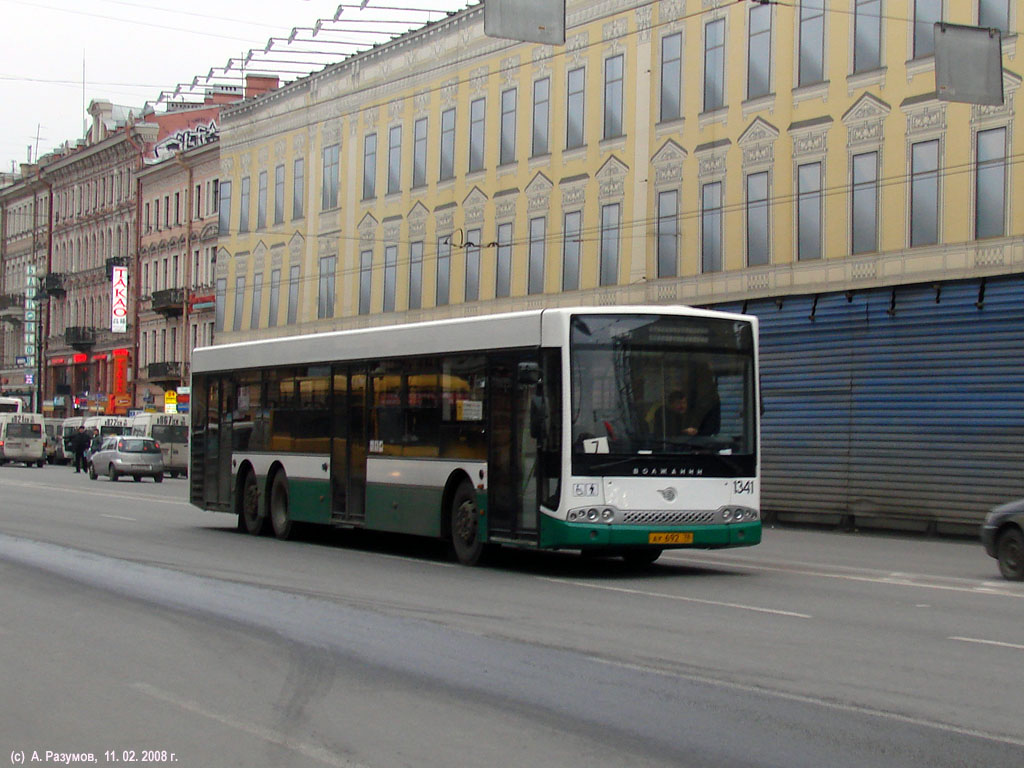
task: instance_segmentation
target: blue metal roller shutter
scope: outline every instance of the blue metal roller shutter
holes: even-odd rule
[[[1024,494],[1024,323],[1019,319],[1024,302],[1024,278],[988,279],[982,295],[979,281],[903,287],[880,289],[844,294],[786,297],[779,306],[774,299],[748,303],[746,311],[761,318],[762,390],[766,409],[763,421],[763,509],[769,513],[818,517],[824,521],[844,515],[876,519],[976,523],[993,504]]]

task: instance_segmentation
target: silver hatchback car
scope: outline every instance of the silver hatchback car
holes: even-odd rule
[[[89,457],[88,471],[90,479],[95,480],[100,474],[104,474],[112,481],[117,481],[120,476],[125,475],[132,476],[137,483],[144,477],[152,477],[154,481],[159,483],[163,481],[164,467],[159,443],[151,438],[120,435],[111,435],[104,439],[99,449]]]

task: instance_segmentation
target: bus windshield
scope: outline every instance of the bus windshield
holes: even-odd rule
[[[570,339],[572,397],[572,439],[574,465],[582,465],[581,472],[608,464],[609,454],[640,459],[674,459],[685,456],[752,457],[756,451],[756,424],[753,327],[747,322],[721,318],[621,315],[574,315]]]

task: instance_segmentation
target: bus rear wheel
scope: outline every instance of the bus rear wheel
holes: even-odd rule
[[[289,539],[293,531],[293,524],[289,512],[289,495],[288,482],[283,470],[274,475],[270,497],[270,515],[273,532],[278,539],[285,540]]]
[[[239,529],[254,535],[261,535],[266,527],[266,517],[259,511],[259,493],[256,478],[252,471],[248,471],[243,482],[239,513]]]
[[[473,486],[468,481],[463,481],[456,490],[452,499],[450,513],[450,525],[452,546],[459,563],[470,566],[478,564],[484,551],[484,545],[480,538],[479,515]]]

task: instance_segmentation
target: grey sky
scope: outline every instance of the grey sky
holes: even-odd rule
[[[0,0],[3,40],[0,50],[0,170],[9,171],[36,154],[43,155],[66,141],[74,142],[83,135],[83,105],[96,98],[138,108],[181,83],[191,84],[198,75],[202,85],[211,68],[225,68],[229,58],[240,59],[255,49],[254,61],[299,59],[301,64],[267,63],[280,69],[315,71],[354,48],[338,44],[341,40],[373,42],[372,29],[398,33],[443,16],[439,13],[387,10],[383,8],[457,10],[469,4],[466,0],[369,0],[367,10],[357,8],[361,0],[348,0],[337,22],[324,23],[315,38],[309,29],[299,31],[295,42],[275,41],[270,53],[263,53],[270,37],[287,38],[294,27],[312,28],[319,19],[332,20],[340,6],[338,0],[175,0],[171,4],[141,0]],[[276,54],[278,50],[331,52],[325,55]],[[386,18],[397,23],[372,25],[373,20]],[[315,42],[301,43],[302,38],[312,38]],[[301,75],[289,74],[286,81]],[[237,64],[231,75],[238,76]]]

